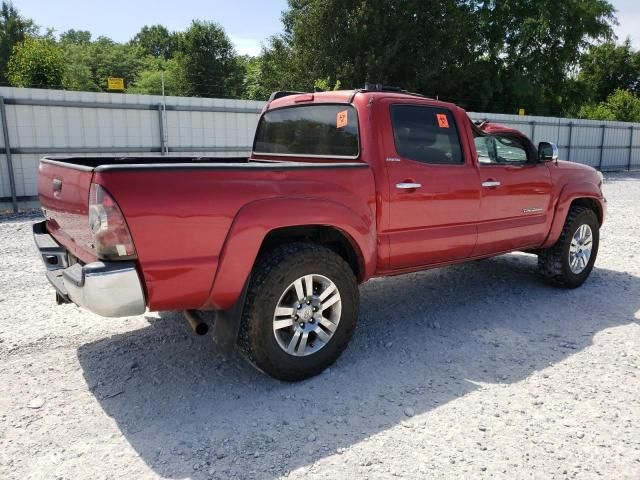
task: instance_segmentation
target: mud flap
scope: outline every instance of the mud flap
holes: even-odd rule
[[[245,284],[237,301],[230,309],[222,311],[216,311],[215,320],[212,330],[212,337],[215,344],[226,353],[229,354],[233,351],[236,345],[239,333],[243,310],[249,283],[248,280]]]

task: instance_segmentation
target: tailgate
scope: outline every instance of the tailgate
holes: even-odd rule
[[[94,262],[97,258],[93,244],[93,238],[89,227],[88,212],[89,193],[93,174],[93,168],[86,166],[48,160],[42,160],[39,165],[38,188],[39,198],[47,224],[47,231],[74,255],[85,263]]]

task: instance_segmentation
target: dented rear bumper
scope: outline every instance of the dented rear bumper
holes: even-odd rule
[[[144,290],[134,262],[94,262],[83,265],[79,263],[69,264],[69,256],[65,248],[57,242],[46,230],[46,222],[40,222],[33,225],[34,240],[47,270],[46,277],[55,289],[59,303],[72,302],[92,312],[105,317],[122,317],[142,314],[146,309]]]

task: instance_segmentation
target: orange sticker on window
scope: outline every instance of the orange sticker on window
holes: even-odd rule
[[[337,113],[337,128],[342,128],[347,126],[348,124],[348,110],[344,110]]]
[[[449,125],[447,116],[444,114],[437,114],[437,118],[438,124],[440,128],[449,128]]]

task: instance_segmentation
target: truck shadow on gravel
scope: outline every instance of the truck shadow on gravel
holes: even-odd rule
[[[553,289],[535,278],[535,257],[519,253],[494,259],[398,277],[370,281],[361,288],[361,314],[356,336],[336,365],[316,378],[297,384],[282,383],[262,375],[237,356],[226,358],[217,352],[208,337],[195,337],[179,313],[163,313],[159,317],[148,315],[149,327],[82,346],[77,353],[87,384],[107,414],[114,419],[131,446],[156,473],[168,478],[273,478],[335,454],[371,436],[398,425],[482,387],[478,383],[515,383],[592,345],[594,335],[608,328],[633,322],[640,305],[640,279],[622,272],[595,269],[589,281],[580,289],[569,291]]]

